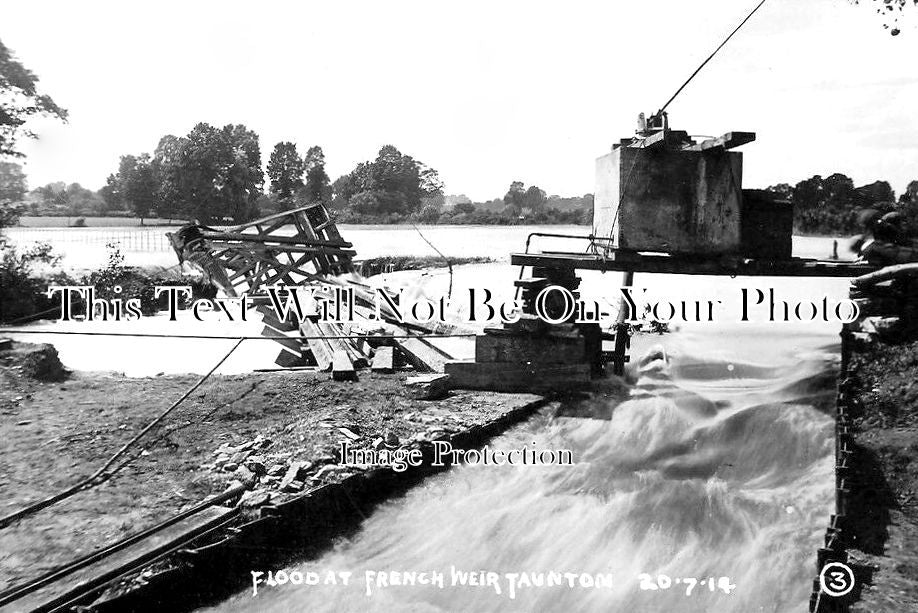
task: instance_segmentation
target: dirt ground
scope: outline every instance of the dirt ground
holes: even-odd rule
[[[367,446],[382,440],[400,444],[482,424],[539,398],[529,395],[455,391],[443,400],[429,401],[412,399],[403,382],[410,373],[383,375],[361,371],[359,382],[335,382],[325,373],[298,371],[212,377],[137,446],[132,462],[106,482],[0,530],[0,591],[154,524],[212,494],[224,491],[231,482],[258,473],[260,502],[291,492],[334,475],[334,453],[345,436]],[[90,474],[198,380],[198,375],[130,378],[104,373],[73,373],[63,382],[41,381],[27,375],[8,352],[0,351],[0,517],[70,486]],[[290,466],[302,466],[296,481],[290,482]]]
[[[870,469],[870,483],[865,486],[869,497],[865,506],[874,529],[851,555],[853,561],[874,568],[873,585],[865,588],[860,601],[852,607],[852,611],[895,612],[918,609],[918,341],[908,344],[893,345],[874,343],[857,349],[852,355],[851,370],[854,385],[856,409],[861,413],[855,420],[855,444],[862,447]]]

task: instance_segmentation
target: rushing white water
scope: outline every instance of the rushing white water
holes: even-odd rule
[[[705,351],[712,343],[692,334],[648,339],[655,347],[636,347],[638,353],[651,357],[630,389],[547,410],[490,443],[494,449],[515,449],[521,446],[572,450],[575,466],[460,466],[433,478],[372,513],[357,534],[341,541],[326,555],[286,569],[306,572],[353,571],[350,586],[263,586],[255,598],[248,589],[216,609],[230,611],[801,611],[809,595],[815,553],[832,501],[832,419],[825,412],[833,400],[834,346],[820,346],[817,336],[804,343],[782,343],[769,360],[709,359]],[[551,571],[612,575],[614,588],[519,587],[511,601],[507,573]],[[365,571],[443,571],[445,586],[374,587],[368,597]],[[484,570],[500,573],[501,595],[492,588],[451,586],[450,567],[470,571]],[[729,594],[698,585],[687,596],[686,578],[728,577],[736,587]],[[640,590],[639,574],[683,579],[668,589]],[[735,338],[736,344],[761,342],[751,338]]]
[[[635,282],[671,298],[723,298],[728,309],[714,322],[678,323],[671,335],[634,337],[634,384],[613,384],[590,400],[548,409],[490,443],[491,448],[508,450],[526,446],[572,450],[575,466],[460,466],[429,479],[400,498],[380,506],[355,533],[326,554],[286,569],[307,572],[350,571],[351,585],[264,587],[255,598],[249,589],[216,608],[222,611],[749,611],[804,611],[811,586],[815,553],[833,501],[831,412],[837,356],[837,322],[736,322],[736,301],[742,288],[774,290],[788,302],[844,296],[845,280],[743,279],[639,274]],[[134,375],[207,370],[232,341],[41,336],[22,339],[55,342],[67,366],[84,369],[119,369]],[[424,233],[449,255],[505,255],[521,249],[530,228],[450,228],[423,228]],[[346,232],[362,256],[424,254],[430,249],[412,229],[363,228]],[[505,263],[457,267],[453,283],[457,293],[472,287],[491,289],[497,299],[510,298],[516,271]],[[106,330],[220,334],[258,334],[258,321],[244,326],[217,321],[193,325],[157,317],[132,324],[106,325]],[[511,600],[507,573],[549,573],[553,571],[612,577],[612,587],[557,586],[519,587]],[[444,587],[376,587],[367,595],[364,571],[438,571],[444,573]],[[384,278],[392,284],[412,286],[410,292],[435,296],[445,293],[450,280],[446,270],[397,272]],[[235,373],[270,364],[275,352],[271,342],[252,342],[220,370]],[[620,274],[583,273],[582,295],[616,302]],[[492,587],[452,586],[451,569],[497,572],[501,595]],[[831,239],[795,238],[795,255],[826,258],[831,251]],[[706,583],[722,576],[735,587],[729,594]],[[655,585],[671,585],[667,589],[641,590],[640,574]],[[690,579],[705,580],[690,591]],[[552,249],[577,248],[553,242]],[[40,324],[51,332],[61,324]],[[163,259],[167,254],[140,255]]]
[[[804,610],[811,590],[815,556],[833,502],[832,433],[838,324],[834,322],[736,322],[726,315],[715,323],[683,323],[674,334],[634,337],[632,370],[637,382],[597,392],[588,400],[551,408],[489,443],[492,448],[509,450],[525,446],[572,450],[575,466],[459,466],[428,480],[401,497],[379,507],[352,536],[342,539],[326,555],[288,567],[285,572],[316,573],[322,582],[329,571],[353,573],[348,586],[339,585],[261,585],[256,597],[250,588],[214,609],[220,611],[498,611],[782,612]],[[845,280],[754,279],[638,275],[636,284],[664,290],[670,296],[700,292],[729,298],[743,287],[773,289],[789,301],[844,297]],[[474,265],[457,271],[456,287],[490,287],[507,297],[513,269]],[[372,574],[368,596],[366,571],[443,572],[444,586],[377,586]],[[532,573],[533,582],[551,571],[578,573],[573,589],[563,577],[560,585],[533,587],[518,585],[512,600],[508,591],[513,573]],[[496,572],[501,594],[492,587],[452,585],[451,570]],[[583,274],[583,295],[607,295],[620,281],[620,275]],[[390,281],[417,281],[418,293],[438,294],[449,280],[436,271],[420,278],[397,272]],[[807,239],[797,255],[826,256],[832,241]],[[581,587],[579,573],[612,577],[613,587]],[[717,586],[726,576],[730,594]],[[688,594],[692,579],[705,580]]]

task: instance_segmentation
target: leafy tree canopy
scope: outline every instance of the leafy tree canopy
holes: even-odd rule
[[[23,155],[16,148],[18,139],[23,136],[35,138],[35,134],[24,125],[33,116],[45,116],[54,117],[66,121],[67,112],[56,104],[49,96],[40,93],[37,88],[38,78],[14,57],[12,52],[0,41],[0,155],[21,157]]]
[[[402,153],[391,144],[382,147],[374,161],[361,163],[350,173],[337,179],[332,186],[333,198],[333,208],[353,214],[384,219],[403,217],[418,213],[425,205],[441,206],[443,199],[443,185],[436,170]],[[429,210],[425,215],[430,216],[433,211]]]
[[[270,157],[267,168],[267,174],[270,181],[270,192],[275,195],[281,200],[286,200],[292,197],[294,193],[303,188],[304,184],[302,179],[305,168],[304,162],[297,151],[294,142],[280,142],[275,145]]]

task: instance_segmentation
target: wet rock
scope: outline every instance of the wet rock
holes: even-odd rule
[[[236,464],[241,464],[248,458],[251,453],[250,451],[241,451],[236,453],[232,456],[230,461]]]
[[[281,481],[279,488],[282,490],[287,491],[288,487],[298,478],[299,472],[303,466],[303,462],[292,462],[290,465]]]
[[[292,481],[286,484],[281,487],[281,490],[288,493],[296,493],[302,491],[305,485],[302,481]]]
[[[430,375],[422,375],[408,378],[406,382],[406,389],[413,398],[421,400],[436,400],[441,399],[447,396],[449,392],[449,375],[441,374],[432,374]]]
[[[234,478],[245,484],[248,487],[252,487],[258,480],[254,472],[243,466],[239,466],[233,474]]]
[[[271,496],[270,492],[253,490],[245,492],[236,505],[247,508],[255,508],[266,504],[271,501]]]
[[[314,476],[315,480],[320,481],[337,480],[342,477],[344,473],[349,473],[349,468],[335,464],[333,465],[324,465]]]
[[[264,458],[260,456],[251,456],[245,461],[244,466],[255,474],[258,475],[263,475],[268,472],[264,463]]]
[[[445,436],[449,433],[443,428],[431,428],[424,433],[424,438],[427,440],[434,440]]]

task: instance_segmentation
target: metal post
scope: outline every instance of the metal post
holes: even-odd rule
[[[630,338],[629,331],[630,325],[626,321],[627,304],[623,295],[620,300],[619,309],[616,320],[615,329],[615,345],[613,359],[613,373],[618,376],[624,376],[625,363],[629,361],[627,351],[630,346]],[[625,271],[622,287],[632,287],[635,273],[632,271]]]

